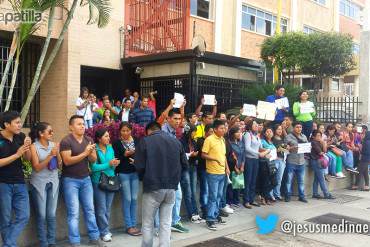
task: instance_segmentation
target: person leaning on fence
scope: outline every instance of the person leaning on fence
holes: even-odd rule
[[[22,158],[29,161],[31,158],[30,145],[31,147],[31,139],[21,132],[22,124],[19,113],[14,111],[6,111],[0,115],[0,128],[2,129],[0,132],[0,228],[3,246],[6,247],[10,247],[17,246],[17,240],[19,236],[28,222],[30,214],[29,197],[28,190],[25,182],[22,162]]]
[[[188,164],[186,155],[180,142],[161,130],[161,126],[156,122],[151,122],[146,127],[147,136],[141,140],[135,152],[134,164],[143,183],[142,216],[142,230],[143,236],[142,243],[142,247],[153,247],[154,223],[154,218],[157,211],[159,210],[160,219],[159,246],[170,247],[171,223],[172,210],[175,203],[175,192],[178,188],[180,181],[182,170],[187,168]]]

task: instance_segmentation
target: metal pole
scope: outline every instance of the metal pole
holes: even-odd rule
[[[276,30],[275,34],[279,35],[281,32],[281,18],[282,4],[282,0],[278,0],[277,16],[276,29]],[[274,66],[273,81],[274,83],[278,83],[279,81],[279,72],[277,67],[276,65]]]

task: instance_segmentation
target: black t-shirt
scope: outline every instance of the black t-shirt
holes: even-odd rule
[[[134,158],[134,156],[128,157],[127,157],[124,155],[127,148],[127,147],[124,146],[121,140],[117,140],[112,144],[113,150],[114,148],[115,157],[120,160],[120,164],[117,166],[115,170],[116,174],[123,173],[123,174],[127,174],[136,172],[136,169],[134,165],[129,163],[129,158]]]
[[[0,167],[0,183],[15,184],[25,184],[24,177],[23,167],[22,163],[21,158],[17,159],[10,164],[2,167]],[[13,136],[13,142],[3,137],[0,132],[0,159],[6,158],[15,154],[16,154],[18,149],[24,144],[25,134],[21,133]]]
[[[81,143],[78,142],[72,134],[70,134],[64,138],[63,139],[60,144],[60,151],[71,151],[71,156],[77,156],[84,152],[86,148],[86,146],[90,144],[88,143],[94,144],[93,140],[89,137],[85,136],[84,137]],[[68,166],[67,166],[63,163],[62,175],[63,177],[67,177],[79,179],[85,178],[89,176],[89,167],[88,169],[89,164],[88,157],[87,157],[75,164]]]

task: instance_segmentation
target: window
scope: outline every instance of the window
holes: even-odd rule
[[[326,0],[311,0],[322,5],[326,5]]]
[[[344,83],[344,92],[345,96],[351,97],[354,96],[354,83]]]
[[[356,43],[354,43],[353,46],[353,54],[358,55],[360,51],[360,45]]]
[[[339,79],[332,79],[330,85],[330,91],[335,92],[339,92],[340,90],[340,86]]]
[[[197,16],[208,19],[211,19],[211,14],[210,1],[212,0],[191,0],[190,4],[191,14],[192,15]]]
[[[317,33],[320,33],[320,31],[318,31],[318,30],[305,25],[304,24],[303,31],[305,34]]]
[[[28,90],[30,87],[36,69],[37,63],[40,53],[40,47],[41,46],[29,43],[26,43],[21,54],[20,58],[18,75],[15,84],[13,93],[13,97],[10,106],[10,110],[14,110],[20,112],[28,95]],[[30,108],[29,113],[24,124],[26,126],[30,126],[33,122],[39,121],[40,115],[40,95],[38,91],[32,103]],[[11,42],[10,40],[0,39],[0,78],[3,76],[3,72],[5,68],[7,61],[9,53],[9,49]],[[9,93],[12,74],[14,64],[13,64],[8,75],[8,79],[5,85],[3,94],[0,98],[1,102],[0,108],[0,112],[4,111],[7,99]]]
[[[360,6],[349,0],[340,0],[340,14],[354,19],[359,20],[360,18],[361,9]]]
[[[318,79],[314,78],[303,78],[302,81],[302,87],[307,90],[322,90],[323,88],[323,84],[321,80],[321,83]]]
[[[270,36],[274,34],[276,30],[277,17],[273,15],[270,13],[262,11],[252,7],[247,6],[243,6],[242,11],[242,28],[262,34]],[[288,22],[286,18],[281,18],[281,32],[287,32],[287,26]]]

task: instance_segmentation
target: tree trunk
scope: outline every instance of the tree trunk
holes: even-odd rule
[[[34,97],[38,89],[36,87],[40,72],[47,52],[50,43],[53,25],[54,23],[55,3],[51,6],[49,13],[48,24],[48,30],[44,45],[41,53],[37,67],[35,73],[31,86],[29,90],[25,105],[23,107],[21,113],[21,118],[22,122],[24,122],[27,116],[30,107]]]
[[[20,55],[21,51],[20,50],[18,45],[18,47],[17,54],[14,67],[13,72],[11,83],[8,96],[6,103],[6,105],[4,111],[8,111],[9,110],[12,98],[15,85],[17,77],[18,72],[19,60]]]
[[[2,103],[2,99],[3,93],[8,77],[9,71],[13,61],[15,53],[17,49],[18,35],[18,30],[16,30],[13,35],[13,38],[6,66],[5,67],[0,85],[0,106]]]
[[[51,25],[52,21],[49,16],[48,34],[40,58],[29,93],[26,101],[21,112],[21,118],[23,122],[26,118],[30,107],[36,93],[40,86],[42,81],[46,75],[59,50],[65,34],[68,29],[70,23],[76,8],[78,0],[74,0],[73,2],[67,18],[65,22],[62,30],[55,45],[46,62],[42,74],[41,71],[42,67],[50,41],[52,29]]]

